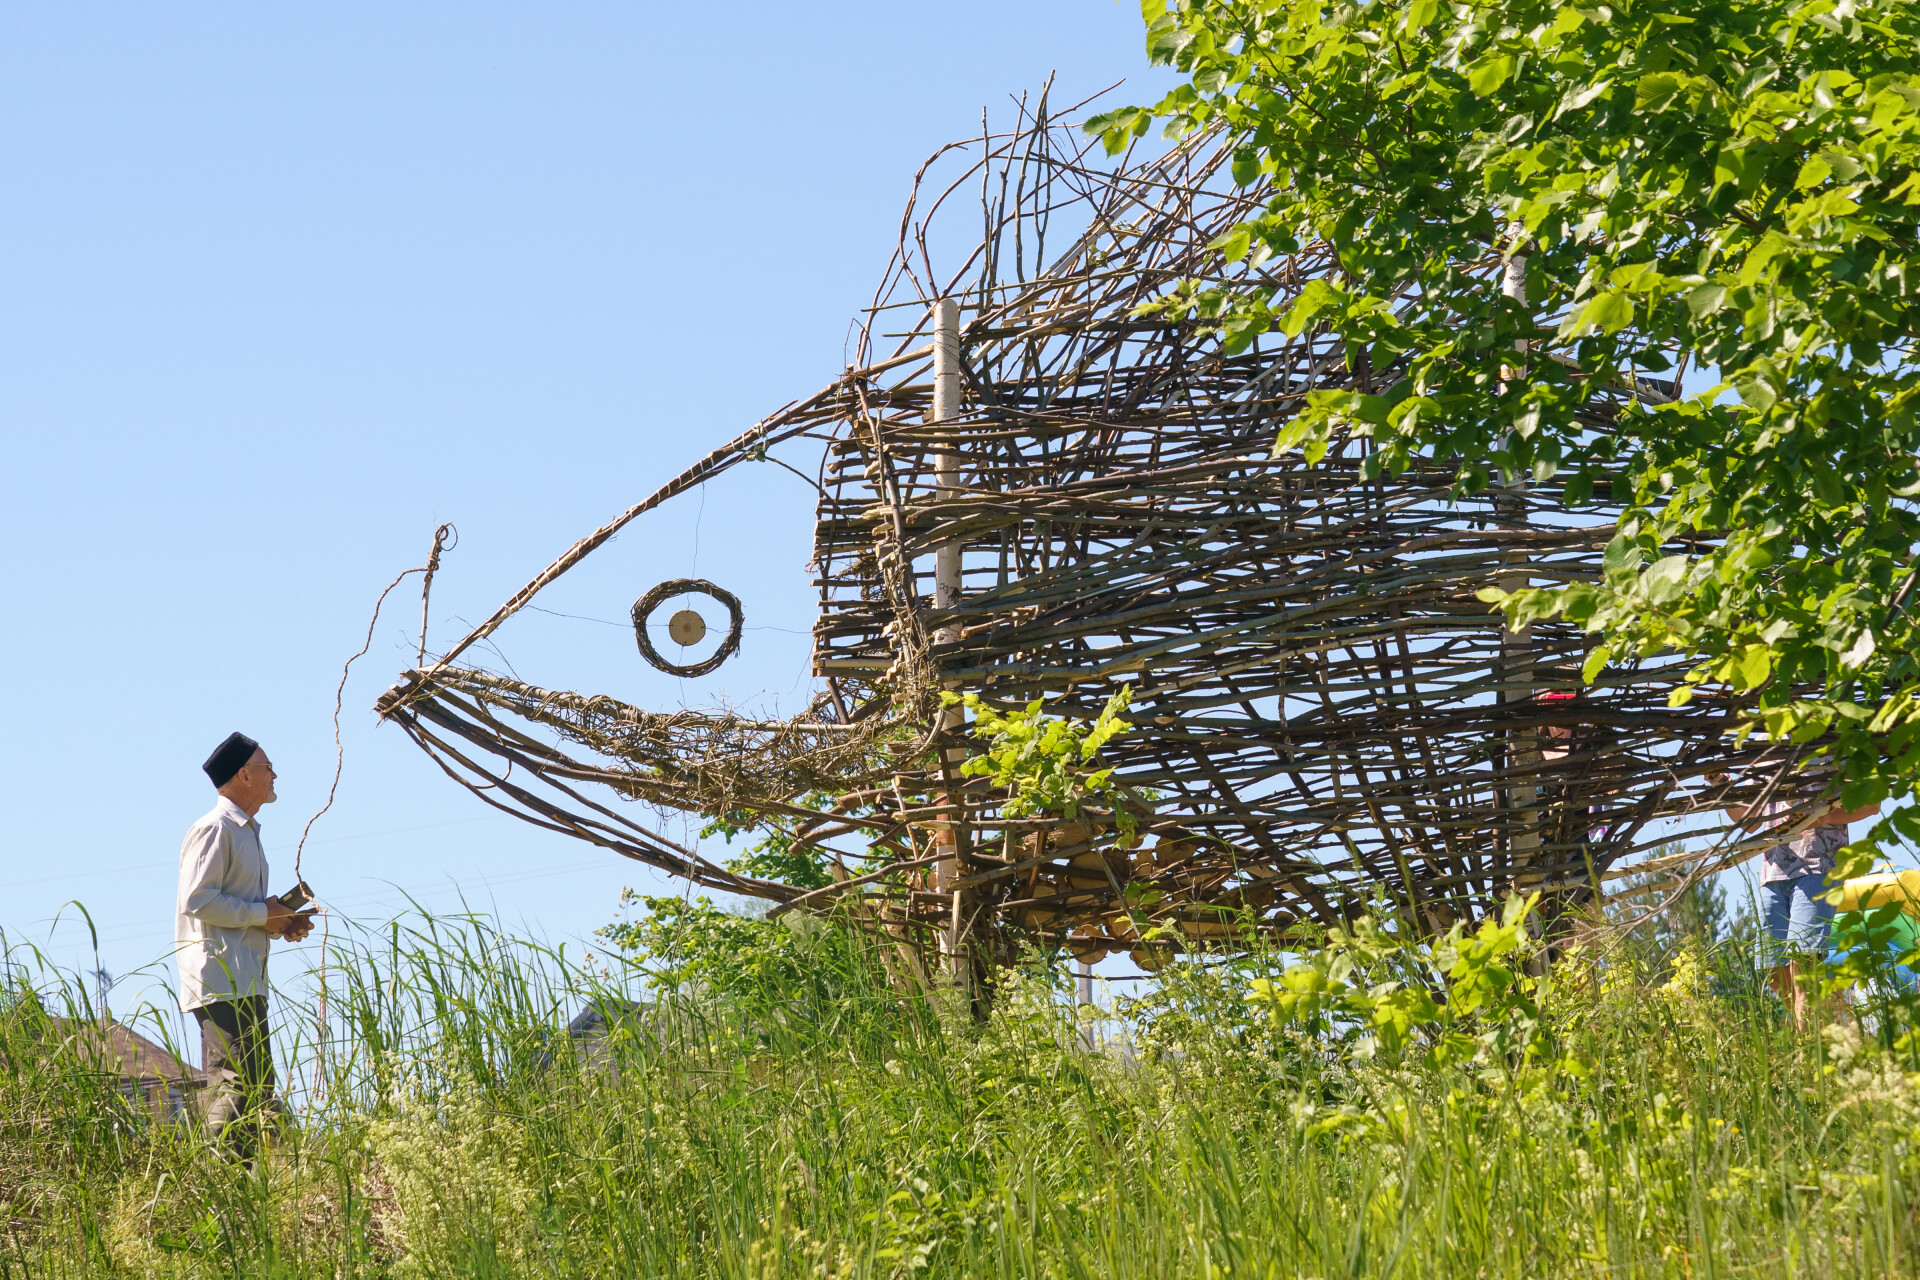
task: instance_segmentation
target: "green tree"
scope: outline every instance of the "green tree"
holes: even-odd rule
[[[639,904],[644,914],[601,927],[595,936],[622,953],[660,991],[743,1001],[751,1005],[778,1006],[823,976],[853,970],[858,947],[852,936],[840,922],[798,911],[773,921],[717,906],[707,897],[642,896],[623,889],[622,904]]]
[[[725,863],[726,870],[812,890],[831,883],[827,853],[815,846],[798,846],[798,817],[779,813],[759,818],[742,810],[709,819],[699,833],[702,839],[720,835],[730,847],[736,835],[759,829],[761,838],[747,847],[746,853]],[[807,792],[796,801],[801,806],[823,812],[830,808],[835,798],[820,792]]]
[[[1920,220],[1920,29],[1913,0],[1521,0],[1495,5],[1413,0],[1144,0],[1149,56],[1186,76],[1157,106],[1109,112],[1089,124],[1116,151],[1162,118],[1171,134],[1222,124],[1234,138],[1233,180],[1264,195],[1263,210],[1215,245],[1228,259],[1261,259],[1317,241],[1331,246],[1343,271],[1278,308],[1271,290],[1174,289],[1158,309],[1208,319],[1237,347],[1265,330],[1325,326],[1384,383],[1372,392],[1318,392],[1277,441],[1316,458],[1336,429],[1373,437],[1372,468],[1398,474],[1418,454],[1454,462],[1462,489],[1560,473],[1574,502],[1603,485],[1625,506],[1599,582],[1485,595],[1516,625],[1559,614],[1596,635],[1588,679],[1610,662],[1674,650],[1698,659],[1676,704],[1705,682],[1726,686],[1747,710],[1743,731],[1828,744],[1849,777],[1849,803],[1911,793],[1920,768],[1920,670],[1914,665],[1915,413],[1916,220]],[[1679,382],[1688,368],[1718,370],[1713,389],[1658,404],[1635,393],[1643,374]],[[1881,821],[1874,835],[1920,837],[1920,821],[1904,810]],[[1605,432],[1582,421],[1625,388],[1628,399]]]
[[[797,910],[775,920],[717,904],[707,897],[647,896],[625,888],[620,902],[643,909],[637,918],[616,921],[596,931],[596,937],[621,952],[659,989],[777,1006],[790,993],[827,978],[842,978],[859,971],[859,945],[842,921]],[[777,814],[759,822],[760,838],[724,864],[728,870],[814,890],[831,883],[827,854],[816,848],[798,846],[797,817]],[[699,832],[702,838],[720,835],[731,846],[736,836],[756,829],[752,814],[736,812],[712,818]],[[813,792],[800,799],[808,807],[823,808],[832,798]]]
[[[1025,817],[1049,811],[1073,821],[1088,801],[1109,806],[1117,831],[1116,847],[1124,849],[1137,843],[1138,819],[1135,811],[1150,808],[1153,799],[1112,778],[1114,770],[1099,763],[1103,747],[1133,727],[1119,716],[1130,705],[1132,690],[1128,685],[1111,696],[1097,719],[1089,725],[1076,719],[1046,713],[1043,699],[1036,699],[1020,709],[1003,713],[974,694],[941,693],[943,706],[963,706],[974,716],[970,732],[986,749],[968,758],[960,769],[964,777],[986,777],[1009,794],[1002,811],[1009,817]]]

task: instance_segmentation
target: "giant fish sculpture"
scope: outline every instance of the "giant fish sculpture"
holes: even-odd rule
[[[1560,620],[1509,633],[1476,590],[1595,577],[1618,512],[1602,493],[1577,505],[1553,481],[1458,493],[1452,467],[1425,462],[1391,478],[1363,470],[1370,441],[1337,437],[1319,460],[1274,451],[1277,432],[1310,391],[1391,381],[1325,332],[1269,333],[1239,348],[1197,321],[1140,311],[1181,281],[1270,289],[1275,312],[1335,264],[1324,249],[1231,264],[1209,245],[1261,202],[1229,179],[1230,139],[1200,135],[1151,158],[1097,159],[1079,132],[1041,108],[1012,131],[948,148],[917,178],[894,261],[863,326],[855,368],[736,437],[569,550],[456,646],[404,675],[377,707],[489,804],[697,883],[791,907],[842,905],[922,948],[1003,959],[1021,937],[1089,959],[1125,949],[1146,964],[1178,946],[1232,945],[1249,931],[1338,921],[1369,900],[1385,900],[1434,931],[1474,917],[1515,889],[1588,898],[1621,877],[1687,859],[1644,859],[1689,816],[1718,810],[1742,765],[1781,757],[1762,742],[1736,749],[1726,736],[1734,708],[1710,695],[1668,707],[1685,663],[1652,657],[1581,680],[1588,639]],[[648,710],[602,696],[547,690],[469,665],[472,647],[622,528],[740,462],[803,446],[815,448],[820,486],[813,558],[819,591],[809,710],[787,720]],[[1134,730],[1107,745],[1104,759],[1148,806],[1134,847],[1118,848],[1114,814],[1007,816],[1004,792],[956,768],[969,743],[943,689],[1089,719],[1125,687]],[[640,820],[644,806],[787,825],[804,847],[835,850],[834,884],[809,889],[732,872]],[[715,584],[675,580],[648,592],[632,610],[642,653],[670,671],[647,635],[665,602],[704,594],[721,639],[704,672],[737,647],[742,606]],[[979,216],[985,237],[942,265],[953,224]],[[891,351],[876,349],[881,318],[914,332]],[[1615,387],[1617,399],[1673,395],[1671,384]],[[698,609],[674,617],[682,639],[705,629]]]

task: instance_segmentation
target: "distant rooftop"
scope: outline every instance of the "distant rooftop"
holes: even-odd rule
[[[49,1034],[74,1047],[83,1059],[95,1062],[102,1071],[120,1077],[119,1090],[128,1101],[145,1107],[156,1119],[172,1121],[186,1118],[186,1094],[205,1085],[204,1073],[131,1028],[110,1019],[93,1021],[48,1017]]]

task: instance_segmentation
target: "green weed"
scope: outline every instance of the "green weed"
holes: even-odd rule
[[[987,1023],[977,1024],[940,994],[909,991],[854,934],[785,951],[736,994],[681,970],[646,987],[466,918],[421,918],[358,937],[329,956],[329,1027],[317,1044],[311,1010],[282,1010],[282,1077],[294,1086],[300,1119],[254,1171],[226,1161],[188,1129],[151,1120],[51,1020],[92,1015],[82,992],[16,952],[0,1029],[0,1276],[361,1277],[593,1276],[838,1277],[1880,1276],[1914,1271],[1914,1184],[1920,1173],[1920,1088],[1897,1001],[1881,1001],[1853,1022],[1796,1037],[1757,991],[1713,977],[1727,963],[1697,939],[1663,957],[1651,986],[1623,958],[1573,954],[1543,978],[1520,907],[1432,946],[1370,921],[1306,954],[1183,958],[1104,1018],[1095,1041],[1044,959],[1007,975]],[[567,1020],[589,1002],[606,1013],[604,1036],[573,1040]],[[793,974],[808,955],[830,971]]]

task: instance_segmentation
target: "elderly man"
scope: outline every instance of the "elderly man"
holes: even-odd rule
[[[266,1017],[267,1001],[266,958],[270,935],[297,942],[311,931],[311,913],[297,913],[267,892],[268,867],[255,814],[275,798],[275,769],[256,741],[235,732],[201,766],[220,796],[212,810],[193,825],[182,844],[176,923],[182,1009],[193,1013],[200,1027],[206,1077],[205,1120],[208,1130],[237,1153],[250,1159],[256,1153],[262,1115],[277,1106]]]

